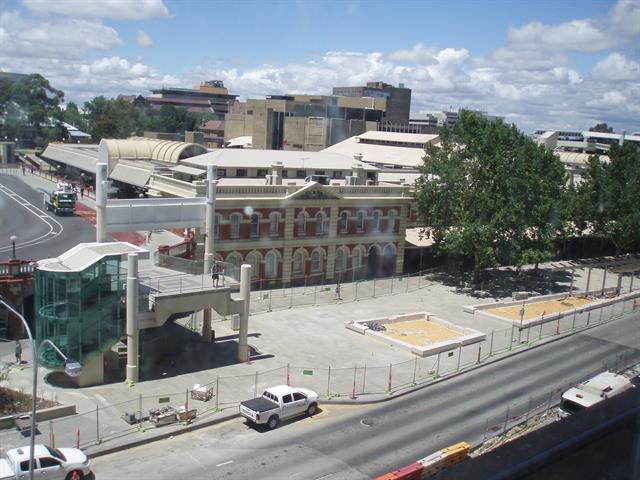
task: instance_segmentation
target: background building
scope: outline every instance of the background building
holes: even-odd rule
[[[385,109],[382,121],[386,123],[409,124],[411,97],[411,89],[404,87],[404,83],[396,87],[386,83],[379,81],[377,82],[367,82],[365,86],[345,87],[333,87],[333,95],[337,96],[362,98],[367,97],[375,99],[385,99]]]

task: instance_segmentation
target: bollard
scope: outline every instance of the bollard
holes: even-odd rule
[[[354,366],[354,370],[353,381],[352,390],[351,399],[355,399],[356,397],[356,380],[357,370],[357,366]]]
[[[390,364],[389,369],[388,389],[388,394],[391,394],[392,384],[392,364]]]

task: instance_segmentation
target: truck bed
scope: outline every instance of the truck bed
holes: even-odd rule
[[[242,406],[255,412],[260,413],[274,409],[278,408],[279,406],[278,404],[266,398],[262,397],[258,397],[253,399],[241,402]]]

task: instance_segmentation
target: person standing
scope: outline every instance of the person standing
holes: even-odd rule
[[[21,354],[22,356],[22,349],[21,344],[19,340],[16,340],[15,345],[15,352],[16,364],[19,365],[22,363]]]
[[[81,185],[80,190],[81,199],[83,199],[84,195],[84,190],[85,192],[84,186],[82,186]]]
[[[220,268],[218,262],[214,262],[211,268],[211,273],[213,286],[216,288],[218,287]]]
[[[338,281],[335,290],[335,299],[337,300],[341,300],[340,291],[341,289],[340,284]]]

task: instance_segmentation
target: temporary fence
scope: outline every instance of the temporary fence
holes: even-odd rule
[[[191,398],[192,385],[185,385],[185,390],[146,396],[140,395],[123,402],[106,406],[100,405],[72,416],[37,423],[43,441],[58,445],[79,445],[84,448],[108,442],[117,443],[120,437],[154,428],[147,420],[149,412],[166,406],[181,407],[188,411],[195,411],[196,421],[212,418],[220,412],[237,409],[238,402],[258,395],[267,387],[279,384],[288,384],[312,389],[318,392],[322,399],[338,399],[347,400],[382,394],[391,396],[488,361],[493,357],[517,350],[525,349],[544,340],[619,319],[637,309],[639,292],[633,292],[606,305],[588,311],[577,309],[560,318],[522,329],[516,326],[490,332],[482,342],[465,346],[459,345],[451,350],[427,357],[415,357],[403,362],[384,365],[360,363],[349,366],[303,366],[290,364],[263,371],[253,370],[241,375],[202,376],[202,387],[212,393],[207,402]],[[511,404],[502,414],[487,418],[484,439],[500,434],[517,424],[525,422],[554,406],[559,399],[559,391],[583,379],[566,379],[546,394],[533,395],[525,400]],[[614,354],[602,364],[602,369],[620,369],[639,360],[637,351],[628,349]],[[15,431],[0,432],[0,446],[15,443]],[[181,417],[179,423],[189,422]]]

